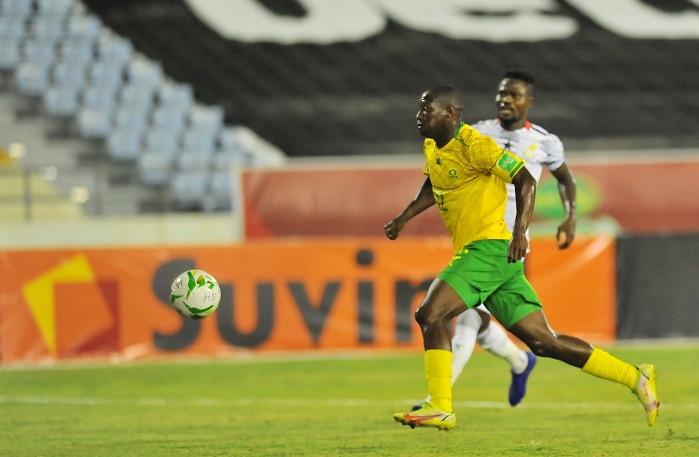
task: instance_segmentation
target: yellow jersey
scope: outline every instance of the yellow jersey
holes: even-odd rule
[[[507,228],[504,218],[507,199],[506,183],[511,183],[513,178],[526,162],[514,154],[499,147],[492,138],[483,135],[466,124],[462,124],[456,131],[453,138],[440,150],[433,139],[425,138],[423,149],[426,161],[423,171],[430,179],[437,206],[453,242],[455,253],[459,251],[472,242],[485,239],[510,239],[512,235]]]

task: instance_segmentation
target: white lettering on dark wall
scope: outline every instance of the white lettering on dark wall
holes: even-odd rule
[[[523,41],[536,41],[568,38],[577,32],[579,24],[573,19],[564,15],[542,14],[555,12],[557,5],[556,0],[531,0],[527,1],[515,0],[482,1],[474,0],[432,0],[428,2],[421,0],[369,0],[378,7],[379,12],[387,15],[407,28],[428,33],[440,34],[453,39],[466,39],[496,42]]]
[[[308,14],[299,18],[276,15],[255,0],[186,0],[193,12],[222,37],[243,42],[273,42],[283,44],[309,43],[324,44],[360,41],[382,33],[389,18],[412,30],[438,34],[454,39],[506,42],[518,41],[531,42],[569,38],[579,30],[579,23],[573,18],[556,12],[559,3],[555,0],[432,0],[428,2],[422,0],[298,0]],[[620,36],[636,39],[699,39],[699,11],[691,9],[679,12],[666,12],[648,5],[640,0],[567,0],[568,4],[575,8],[602,27]],[[698,6],[699,0],[688,0]]]
[[[307,13],[303,18],[293,18],[276,15],[254,0],[186,0],[192,10],[203,21],[225,38],[243,42],[274,42],[284,44],[309,43],[322,44],[330,44],[338,42],[356,42],[378,34],[384,29],[387,21],[386,17],[367,0],[300,0]]]
[[[638,0],[567,0],[570,5],[589,17],[599,25],[623,37],[638,39],[699,39],[699,12],[694,10],[672,13],[662,11]],[[693,2],[699,6],[699,0],[690,0]]]

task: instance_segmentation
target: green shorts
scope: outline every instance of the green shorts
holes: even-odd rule
[[[512,263],[507,262],[509,240],[482,240],[471,243],[453,257],[449,265],[437,276],[447,283],[458,293],[469,309],[483,303],[495,318],[507,329],[527,315],[542,308],[539,298],[525,276],[522,260]]]

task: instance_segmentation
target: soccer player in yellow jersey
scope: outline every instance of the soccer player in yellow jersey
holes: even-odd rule
[[[647,364],[637,367],[624,362],[578,338],[555,333],[548,325],[538,296],[524,275],[522,260],[528,249],[527,231],[535,200],[536,182],[519,157],[499,147],[492,138],[483,135],[462,122],[463,103],[459,92],[451,86],[435,86],[422,94],[416,119],[419,132],[424,136],[425,180],[417,195],[396,218],[384,226],[388,238],[394,240],[410,219],[436,204],[453,242],[455,255],[433,282],[415,315],[423,336],[425,370],[430,401],[417,410],[393,415],[396,421],[409,426],[428,426],[450,431],[456,424],[452,403],[452,362],[450,321],[465,310],[482,303],[501,324],[521,340],[538,356],[555,358],[595,376],[626,385],[634,392],[644,407],[649,425],[654,425],[659,406],[654,365]],[[506,183],[514,184],[517,212],[511,233],[504,220],[507,197]]]

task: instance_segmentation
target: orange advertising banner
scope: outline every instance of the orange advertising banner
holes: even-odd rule
[[[376,238],[292,240],[248,243],[231,246],[0,251],[0,361],[6,363],[107,356],[128,359],[174,354],[230,355],[244,351],[280,351],[322,349],[390,348],[422,348],[422,338],[412,316],[431,281],[451,257],[452,248],[449,239],[412,237],[392,241]],[[553,242],[532,240],[533,253],[527,261],[527,270],[544,303],[550,323],[559,332],[575,334],[593,340],[612,340],[615,330],[614,239],[601,237],[577,240],[568,251],[558,251]],[[219,280],[223,294],[217,313],[201,321],[185,320],[168,307],[170,284],[178,274],[193,267],[206,270]]]

